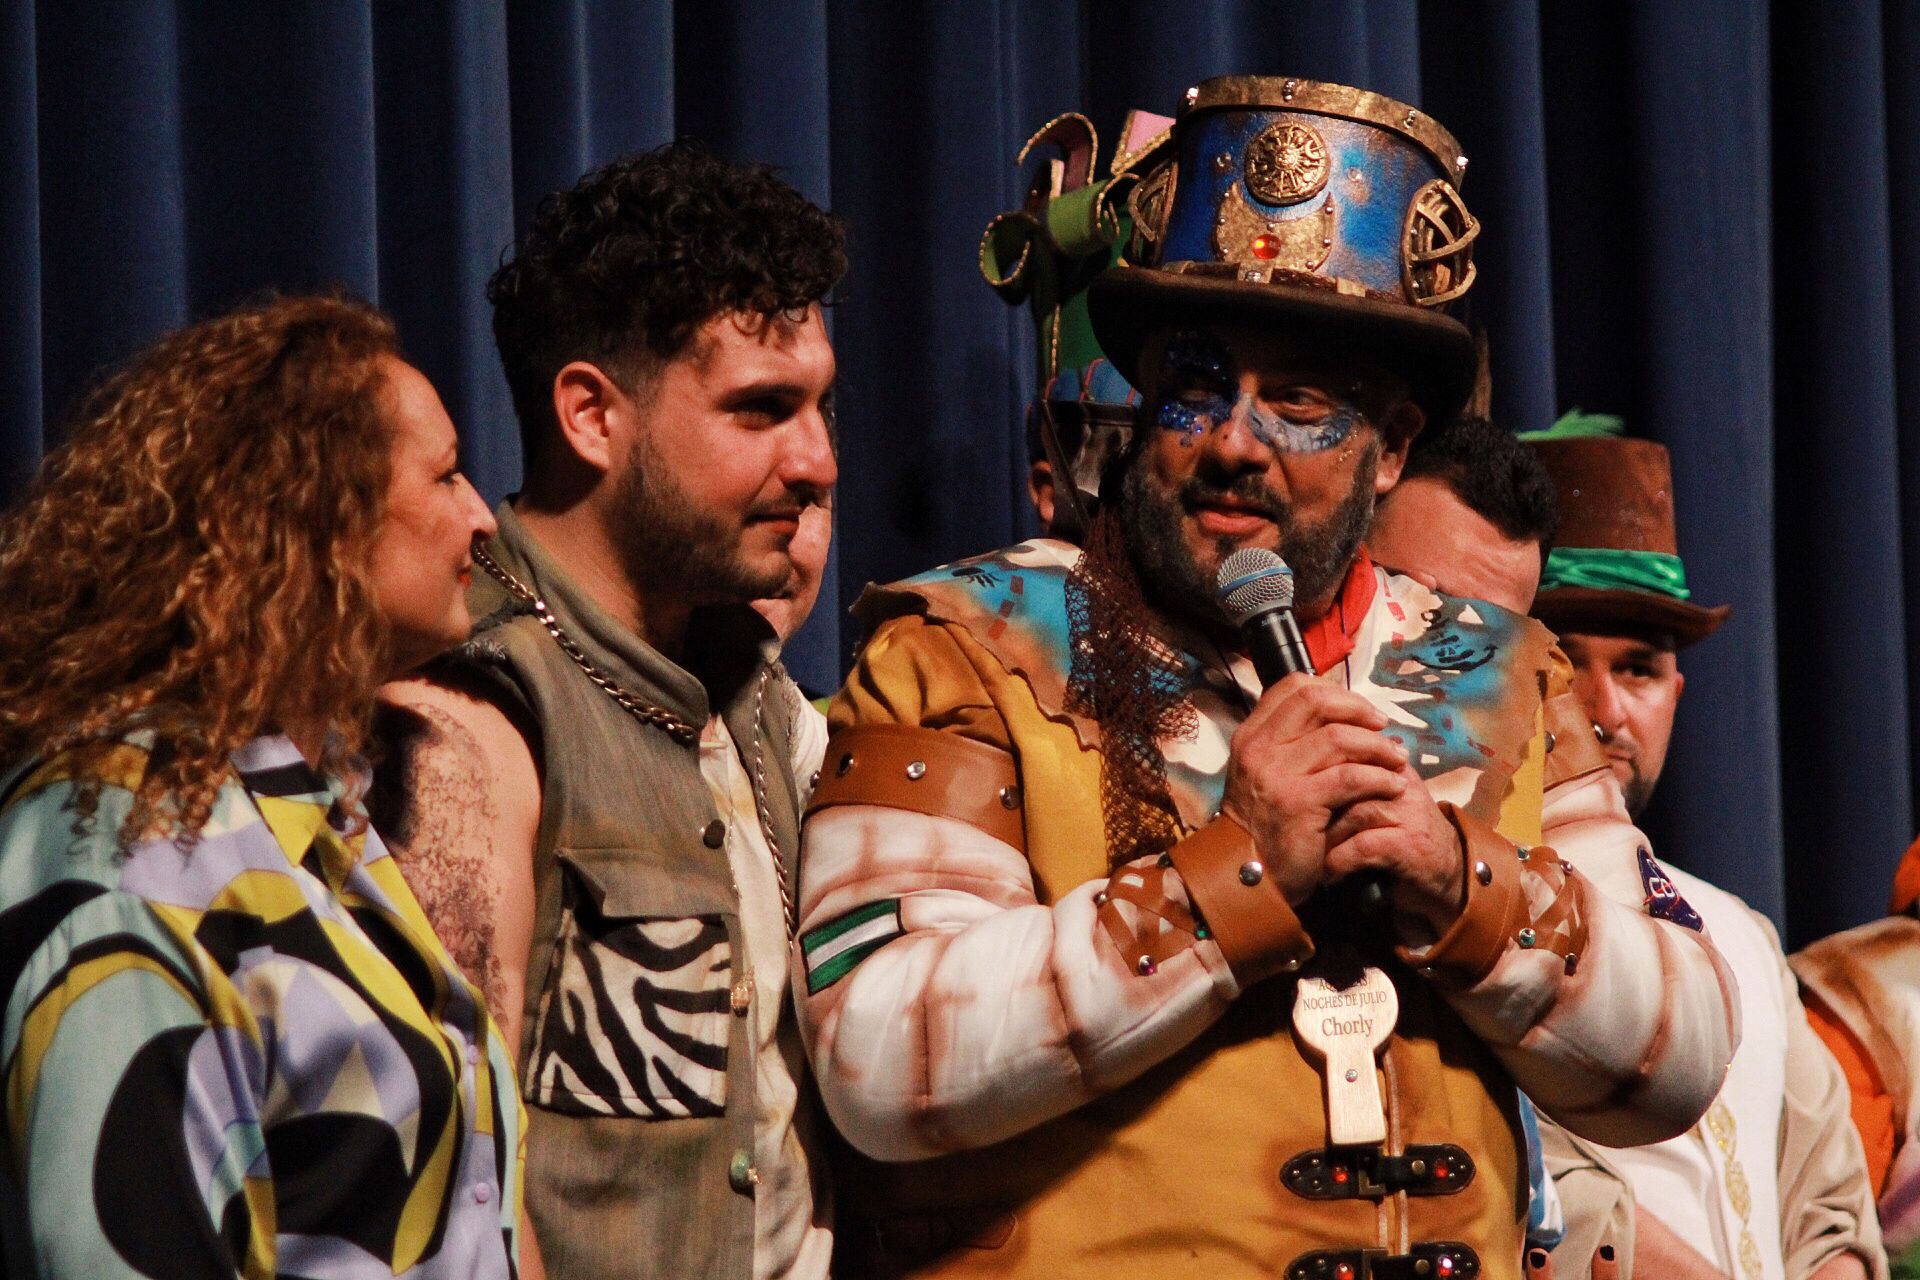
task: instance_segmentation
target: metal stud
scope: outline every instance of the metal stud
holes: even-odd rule
[[[1415,124],[1418,113],[1410,109],[1407,113],[1403,122],[1403,126],[1410,128]]]
[[[1519,945],[1524,948],[1530,948],[1534,946],[1536,941],[1536,933],[1532,927],[1521,928],[1518,934]]]
[[[1000,804],[1004,809],[1011,810],[1016,809],[1020,803],[1021,793],[1019,787],[1015,785],[1011,785],[1001,788],[998,795]]]
[[[1224,174],[1231,172],[1233,168],[1233,159],[1230,153],[1222,151],[1214,157],[1214,165],[1217,173]]]
[[[1187,89],[1184,96],[1185,103],[1189,106],[1193,105],[1197,100],[1199,91],[1197,86],[1192,86]]]
[[[1282,92],[1283,100],[1290,102],[1294,98],[1298,82],[1294,79],[1289,79],[1284,82]]]
[[[1151,956],[1141,955],[1136,965],[1137,972],[1142,976],[1152,976],[1157,970],[1157,966]]]
[[[1161,868],[1168,868],[1172,866],[1172,860],[1169,853],[1162,853],[1157,860],[1156,865]]]
[[[1468,166],[1468,157],[1462,155],[1456,156],[1456,166],[1457,170],[1463,172]]]
[[[1411,1173],[1417,1177],[1425,1177],[1427,1169],[1426,1162],[1421,1159],[1416,1159],[1411,1161],[1409,1166]]]
[[[855,763],[855,757],[850,751],[842,755],[836,767],[836,776],[845,776],[851,770]]]
[[[1606,730],[1596,721],[1592,723],[1592,727],[1596,740],[1604,745],[1608,740],[1608,735]]]
[[[1576,971],[1578,960],[1578,955],[1574,952],[1568,952],[1565,957],[1564,969],[1567,976],[1573,976]]]
[[[1551,731],[1545,732],[1545,751],[1549,753],[1553,752],[1557,744],[1557,736]]]
[[[1345,1073],[1344,1077],[1347,1082],[1351,1083],[1357,1081],[1359,1077],[1358,1070],[1349,1068]]]
[[[1516,848],[1516,856],[1519,861],[1528,861],[1530,857],[1530,851],[1527,847],[1521,846]]]
[[[917,781],[925,776],[927,769],[925,762],[920,760],[915,760],[908,763],[905,769],[905,773],[908,779]]]
[[[1093,900],[1094,904],[1098,907],[1103,907],[1109,902],[1110,896],[1106,891],[1102,890],[1095,894]]]
[[[1489,885],[1494,877],[1490,865],[1484,861],[1476,861],[1474,865],[1475,878],[1483,885]]]
[[[1251,887],[1259,885],[1264,877],[1264,866],[1259,860],[1250,860],[1240,866],[1238,873],[1240,881],[1246,886]]]

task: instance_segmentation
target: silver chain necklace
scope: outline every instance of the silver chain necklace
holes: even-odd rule
[[[693,746],[699,741],[699,729],[671,711],[636,696],[597,668],[561,626],[542,597],[491,557],[487,551],[476,544],[471,553],[474,561],[516,599],[530,606],[534,614],[562,650],[598,688],[637,721],[665,732],[680,746]],[[773,861],[787,937],[791,940],[796,934],[795,908],[780,845],[772,827],[768,805],[764,755],[766,690],[775,672],[770,668],[763,670],[756,688],[752,750],[752,782],[758,819]]]

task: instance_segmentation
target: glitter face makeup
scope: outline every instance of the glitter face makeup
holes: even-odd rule
[[[1162,388],[1154,419],[1159,428],[1181,433],[1183,446],[1241,414],[1254,436],[1276,452],[1297,453],[1321,452],[1346,442],[1362,415],[1352,402],[1311,386],[1289,387],[1280,392],[1276,403],[1264,403],[1251,392],[1236,392],[1237,381],[1228,350],[1221,340],[1200,332],[1182,332],[1169,341],[1162,358]]]

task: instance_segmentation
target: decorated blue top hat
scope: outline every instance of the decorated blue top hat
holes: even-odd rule
[[[1142,175],[1129,200],[1137,240],[1127,257],[1137,264],[1107,271],[1089,287],[1089,312],[1102,348],[1136,386],[1146,386],[1138,360],[1149,333],[1196,324],[1237,324],[1290,331],[1334,349],[1364,356],[1409,379],[1415,398],[1433,419],[1457,413],[1473,386],[1477,354],[1469,330],[1446,311],[1468,291],[1476,275],[1470,253],[1479,229],[1457,190],[1467,163],[1453,137],[1438,123],[1408,105],[1364,90],[1292,78],[1227,76],[1209,79],[1189,90],[1162,161]]]

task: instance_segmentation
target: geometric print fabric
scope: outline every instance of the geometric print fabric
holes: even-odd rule
[[[317,775],[284,737],[262,737],[240,751],[200,838],[184,848],[162,838],[119,851],[117,833],[147,759],[138,735],[88,767],[102,787],[93,819],[76,821],[72,756],[16,771],[0,796],[0,1070],[10,1185],[0,1204],[8,1274],[495,1277],[512,1276],[523,1127],[508,1051],[479,998],[444,951],[376,833],[348,822],[343,785]]]

